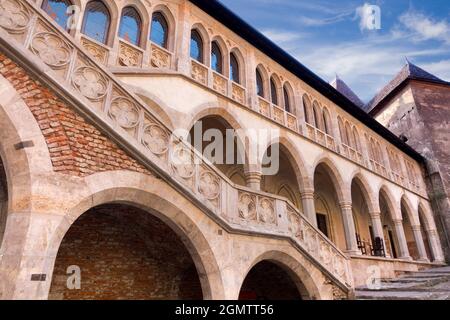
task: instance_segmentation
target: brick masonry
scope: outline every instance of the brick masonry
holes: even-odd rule
[[[150,174],[145,168],[127,154],[103,134],[66,104],[49,89],[44,86],[38,81],[29,76],[26,71],[4,55],[0,53],[0,74],[6,78],[18,92],[27,105],[34,116],[46,140],[55,172],[79,176],[87,176],[97,172],[116,170],[127,170]]]
[[[127,299],[202,299],[202,291],[195,266],[187,250],[177,235],[163,222],[145,211],[128,206],[111,204],[95,208],[87,212],[76,221],[64,238],[57,257],[49,299],[104,299],[108,300]],[[81,268],[81,290],[68,290],[66,284],[68,277],[66,271],[68,266],[77,265]]]

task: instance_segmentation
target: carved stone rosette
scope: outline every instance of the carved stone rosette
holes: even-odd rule
[[[268,198],[260,198],[257,213],[258,211],[258,220],[263,223],[268,224],[276,224],[276,217],[274,205],[274,201]]]
[[[0,26],[12,33],[16,33],[23,32],[28,26],[31,20],[31,15],[29,11],[22,2],[15,0],[0,0]]]
[[[256,196],[252,195],[248,193],[240,193],[239,195],[238,208],[240,218],[241,218],[247,221],[256,221],[257,219],[256,204]]]
[[[151,64],[153,67],[160,68],[169,68],[170,66],[170,55],[166,52],[159,48],[153,45],[152,47],[151,58]]]
[[[195,174],[195,164],[192,152],[185,146],[181,143],[175,145],[171,153],[171,165],[177,175],[183,179],[188,180],[193,178]]]
[[[84,96],[90,100],[94,101],[98,101],[105,97],[107,91],[108,85],[108,81],[106,77],[96,69],[92,67],[86,66],[82,66],[75,70],[72,76],[72,82],[74,87]]]
[[[160,126],[156,124],[148,124],[143,131],[142,139],[142,143],[154,154],[158,156],[162,156],[162,155],[166,154],[169,148],[169,135],[165,129]]]
[[[220,186],[220,180],[218,176],[213,173],[209,171],[205,171],[200,174],[199,185],[198,190],[199,188],[199,193],[208,200],[215,200],[219,198],[221,189]]]
[[[91,55],[93,59],[95,59],[98,63],[105,64],[107,63],[108,55],[108,50],[82,37],[81,42],[82,46],[84,47],[87,52]]]
[[[44,63],[54,68],[61,68],[69,64],[72,52],[71,47],[62,39],[58,35],[54,33],[48,32],[42,32],[34,35],[30,46],[31,50],[38,56],[39,56]]]
[[[124,97],[117,97],[112,100],[111,105],[108,112],[110,117],[121,127],[125,129],[130,129],[134,128],[138,125],[140,118],[140,114],[139,109],[133,101],[128,98]]]
[[[142,57],[142,53],[128,45],[125,44],[121,42],[120,44],[119,53],[119,64],[123,66],[132,67],[137,67],[141,66]]]

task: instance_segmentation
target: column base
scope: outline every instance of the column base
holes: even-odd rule
[[[345,250],[344,253],[348,254],[346,255],[355,256],[362,256],[362,252],[359,250]]]
[[[404,256],[406,257],[399,257],[400,260],[411,261],[413,261],[413,258],[409,256]]]
[[[419,262],[430,263],[430,260],[427,258],[421,258],[417,260]]]

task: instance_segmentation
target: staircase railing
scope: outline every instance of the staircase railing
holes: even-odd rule
[[[154,166],[165,172],[184,190],[207,206],[209,210],[232,229],[242,231],[287,238],[322,268],[340,285],[348,288],[352,282],[348,257],[339,250],[330,240],[311,224],[297,208],[284,198],[237,186],[206,160],[191,145],[177,138],[173,138],[170,131],[151,111],[142,101],[124,88],[119,81],[100,64],[80,45],[58,25],[44,15],[42,10],[28,0],[0,0],[0,35],[1,45],[19,51],[33,65],[39,64],[45,66],[43,72],[76,100],[88,108],[91,117],[113,129],[112,134],[121,136],[123,141],[131,141],[138,146],[139,150]]]

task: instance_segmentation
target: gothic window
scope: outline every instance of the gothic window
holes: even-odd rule
[[[108,39],[108,35],[111,21],[110,14],[107,8],[102,1],[96,0],[88,3],[85,14],[82,29],[82,33],[95,40],[104,44],[106,44]]]
[[[127,7],[123,9],[121,20],[120,22],[119,37],[139,47],[140,43],[141,31],[142,25],[141,18],[137,10],[132,7]]]
[[[283,89],[284,101],[284,109],[288,112],[292,113],[291,106],[291,98],[289,92],[289,90],[286,85],[285,85]]]
[[[272,77],[270,81],[271,95],[271,100],[273,104],[278,105],[278,101],[277,86],[274,79]]]
[[[240,84],[240,71],[238,59],[234,53],[231,53],[230,56],[230,79],[235,82],[239,84]]]
[[[263,78],[260,71],[257,68],[256,73],[256,78],[257,92],[258,96],[263,97],[264,99],[265,95],[264,84]]]
[[[303,104],[305,119],[306,123],[311,124],[309,125],[314,125],[314,119],[311,108],[311,102],[307,95],[305,94],[303,97]]]
[[[314,120],[314,124],[316,128],[322,130],[321,125],[321,118],[322,118],[319,104],[315,101],[313,104]]]
[[[69,25],[68,25],[70,14],[68,11],[70,6],[72,6],[71,1],[67,0],[43,0],[42,7],[45,12],[63,28],[66,30],[69,30]]]
[[[338,124],[341,138],[341,142],[344,144],[348,145],[348,140],[346,134],[346,133],[343,122],[341,117],[338,117]]]
[[[192,30],[191,33],[190,50],[190,54],[191,58],[201,63],[204,63],[204,56],[203,51],[204,53],[204,48],[203,41],[201,36],[197,30]]]
[[[332,135],[331,124],[330,115],[328,109],[325,107],[324,106],[323,113],[323,120],[324,130],[326,134],[331,135]]]
[[[356,128],[356,126],[354,126],[353,129],[353,138],[355,145],[355,149],[359,152],[361,152],[361,145],[359,136],[358,132]]]
[[[223,72],[223,56],[219,46],[217,42],[215,40],[213,43],[212,41],[211,54],[211,68],[218,73],[222,74]]]
[[[155,12],[152,17],[151,31],[150,36],[150,40],[154,43],[160,46],[167,49],[168,45],[168,37],[169,29],[167,21],[163,14],[160,12]]]

